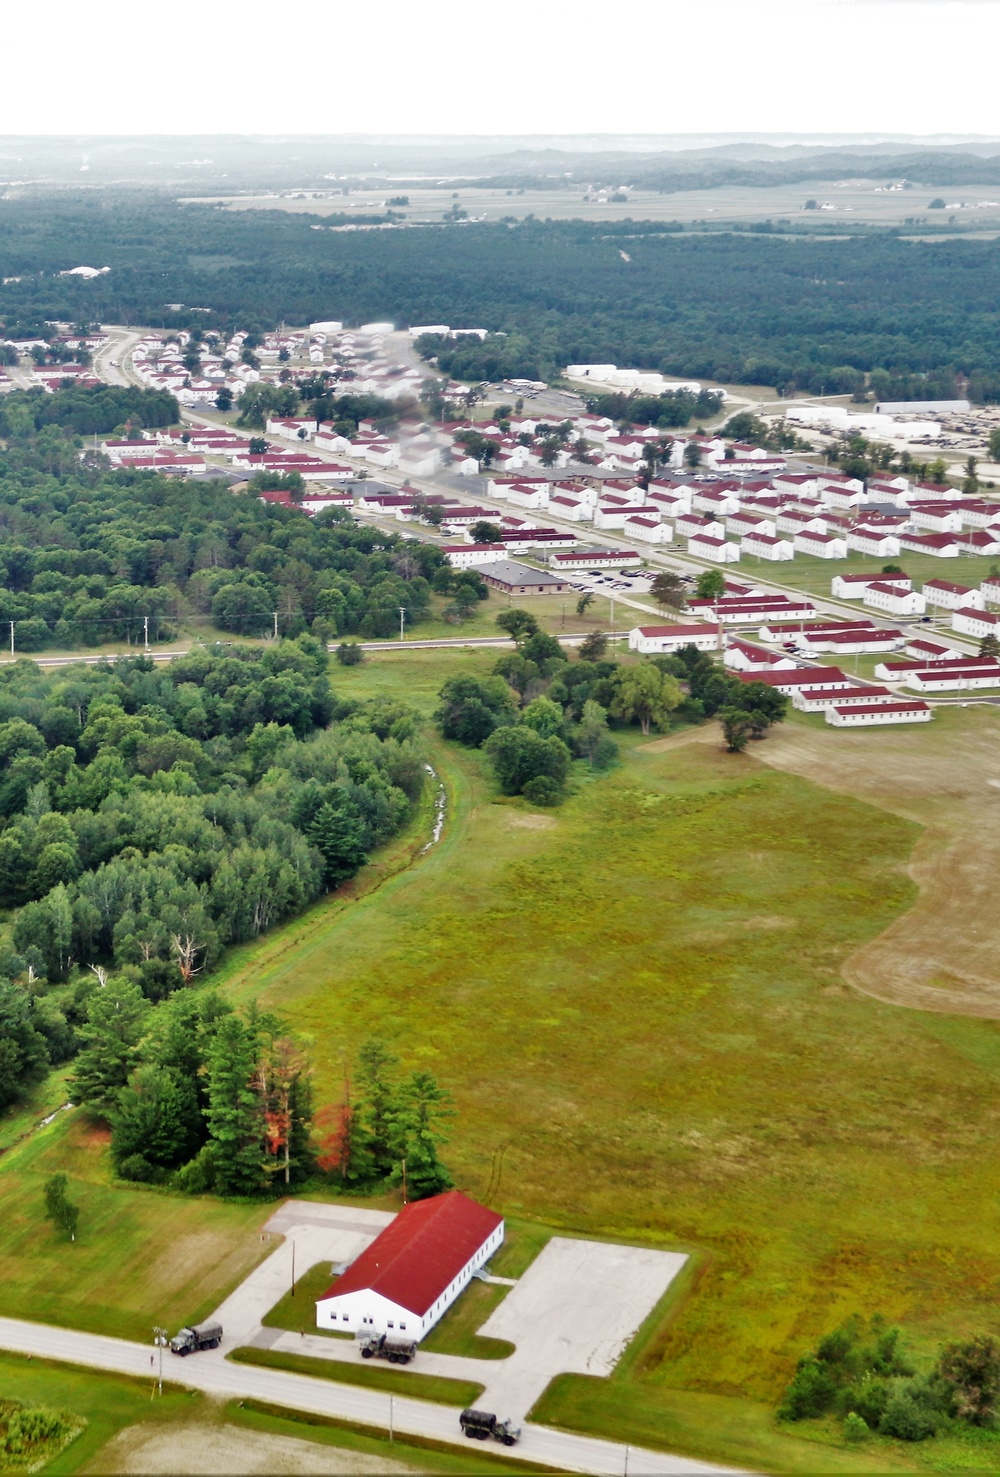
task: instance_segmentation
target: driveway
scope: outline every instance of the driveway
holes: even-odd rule
[[[331,1265],[353,1261],[394,1217],[392,1213],[332,1204],[288,1201],[266,1222],[261,1235],[286,1238],[212,1314],[224,1328],[223,1351],[254,1342],[261,1331],[263,1317],[291,1287],[293,1262],[297,1279],[318,1263],[326,1261]]]

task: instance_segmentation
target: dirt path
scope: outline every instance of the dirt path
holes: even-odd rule
[[[183,1425],[137,1425],[124,1430],[103,1448],[88,1470],[105,1474],[148,1474],[153,1477],[168,1473],[181,1477],[226,1477],[230,1474],[249,1477],[253,1474],[374,1474],[411,1472],[411,1467],[346,1449],[229,1425],[191,1424]]]
[[[851,986],[888,1003],[940,1012],[1000,1019],[1000,908],[997,903],[997,880],[1000,875],[1000,717],[990,708],[953,709],[939,712],[931,727],[865,732],[830,732],[789,723],[752,749],[755,758],[917,822],[924,827],[907,869],[921,890],[913,908],[845,962],[842,975]]]

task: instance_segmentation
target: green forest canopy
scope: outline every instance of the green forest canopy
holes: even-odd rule
[[[51,319],[266,329],[335,315],[352,324],[391,316],[400,326],[424,322],[475,323],[507,335],[503,372],[547,379],[569,362],[608,361],[727,382],[757,382],[818,392],[854,389],[859,373],[886,371],[884,395],[939,394],[954,386],[956,369],[969,378],[973,399],[1000,400],[1000,338],[997,333],[1000,243],[907,240],[892,232],[780,237],[749,233],[676,231],[648,222],[523,221],[350,232],[331,231],[324,219],[281,212],[235,212],[178,202],[151,193],[96,194],[35,196],[0,202],[0,276],[22,278],[0,289],[0,316],[10,332],[38,328]],[[89,281],[54,274],[82,262],[109,264],[111,272]],[[480,352],[495,357],[498,345],[492,340]],[[190,305],[178,314],[168,303]]]
[[[276,613],[279,633],[293,636],[307,629],[326,642],[348,633],[378,638],[398,632],[400,605],[412,625],[429,613],[431,581],[446,562],[438,549],[363,527],[334,511],[314,520],[295,509],[263,503],[254,495],[234,495],[225,482],[176,481],[136,469],[113,470],[99,456],[81,464],[78,426],[105,433],[128,418],[140,425],[164,425],[176,417],[175,401],[156,392],[107,388],[6,396],[0,404],[0,433],[8,442],[0,452],[0,625],[14,621],[16,651],[142,641],[148,616],[150,641],[170,640],[182,620],[253,638],[272,632]]]

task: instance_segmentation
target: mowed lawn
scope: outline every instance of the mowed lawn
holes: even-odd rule
[[[111,1182],[106,1130],[78,1110],[62,1115],[0,1160],[0,1315],[59,1324],[78,1329],[132,1339],[151,1340],[154,1323],[175,1329],[209,1314],[273,1246],[260,1243],[259,1228],[274,1206],[226,1204],[209,1199],[194,1200]],[[44,1184],[57,1171],[69,1176],[68,1195],[81,1209],[77,1240],[71,1244],[44,1219]]]
[[[458,1111],[446,1157],[463,1189],[491,1198],[504,1212],[580,1232],[691,1250],[695,1272],[627,1372],[654,1414],[671,1389],[773,1402],[800,1353],[850,1311],[881,1311],[930,1339],[993,1326],[1000,1267],[995,1129],[1000,1102],[1000,1034],[992,1022],[935,1020],[855,995],[840,979],[841,962],[911,905],[916,892],[904,869],[921,830],[914,822],[722,750],[708,730],[662,744],[627,741],[618,770],[582,785],[561,810],[545,812],[498,800],[479,756],[438,743],[436,762],[450,782],[453,804],[442,842],[414,868],[317,928],[294,950],[264,947],[228,987],[283,1013],[312,1041],[319,1101],[337,1099],[350,1055],[368,1033],[385,1037],[409,1067],[428,1067],[454,1092]],[[359,692],[402,691],[427,708],[448,656],[429,652],[427,663],[370,662],[350,675]],[[464,654],[454,670],[475,668]]]

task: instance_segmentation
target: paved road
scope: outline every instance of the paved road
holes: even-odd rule
[[[221,1352],[205,1352],[183,1360],[165,1354],[165,1375],[173,1381],[220,1399],[250,1399],[385,1430],[391,1423],[396,1431],[461,1445],[456,1410],[428,1402],[388,1396],[380,1392],[271,1369],[228,1363]],[[596,1474],[622,1474],[627,1470],[631,1477],[677,1477],[733,1471],[678,1456],[528,1425],[518,1446],[504,1452],[509,1459],[539,1462],[560,1471]],[[0,1317],[0,1347],[20,1353],[139,1378],[151,1377],[151,1351],[148,1345]]]

